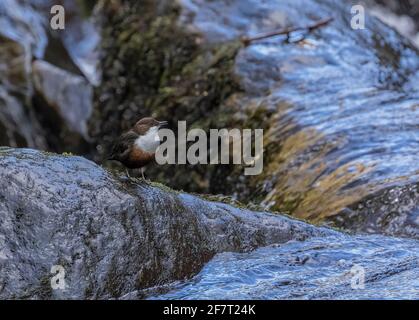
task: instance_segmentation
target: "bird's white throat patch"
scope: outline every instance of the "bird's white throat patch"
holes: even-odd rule
[[[139,137],[135,140],[135,145],[139,148],[147,152],[154,153],[157,149],[160,144],[160,139],[158,133],[159,127],[155,126],[149,129],[146,134]]]

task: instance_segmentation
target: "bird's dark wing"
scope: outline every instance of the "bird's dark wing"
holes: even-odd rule
[[[138,137],[138,134],[133,131],[128,131],[120,136],[115,142],[112,148],[111,155],[110,153],[109,160],[122,160],[126,158],[129,154],[131,150],[133,144]]]

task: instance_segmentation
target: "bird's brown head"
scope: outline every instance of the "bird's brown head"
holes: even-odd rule
[[[167,121],[158,121],[155,119],[151,117],[146,117],[141,119],[134,125],[133,130],[140,135],[143,135],[147,133],[149,129],[154,127],[161,128],[167,125]]]

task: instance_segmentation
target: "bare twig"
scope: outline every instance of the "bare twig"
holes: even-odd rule
[[[321,20],[313,24],[308,26],[298,27],[289,27],[265,33],[260,34],[252,37],[246,37],[246,36],[241,39],[242,43],[246,46],[250,44],[251,42],[268,38],[280,35],[288,35],[293,32],[303,30],[311,31],[324,26],[330,23],[333,19],[334,18],[330,17],[329,18]]]

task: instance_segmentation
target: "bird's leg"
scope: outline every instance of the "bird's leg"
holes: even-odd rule
[[[141,168],[142,179],[145,180],[144,171],[144,167]]]
[[[129,173],[129,172],[128,168],[125,168],[127,177],[130,179],[131,177]]]

